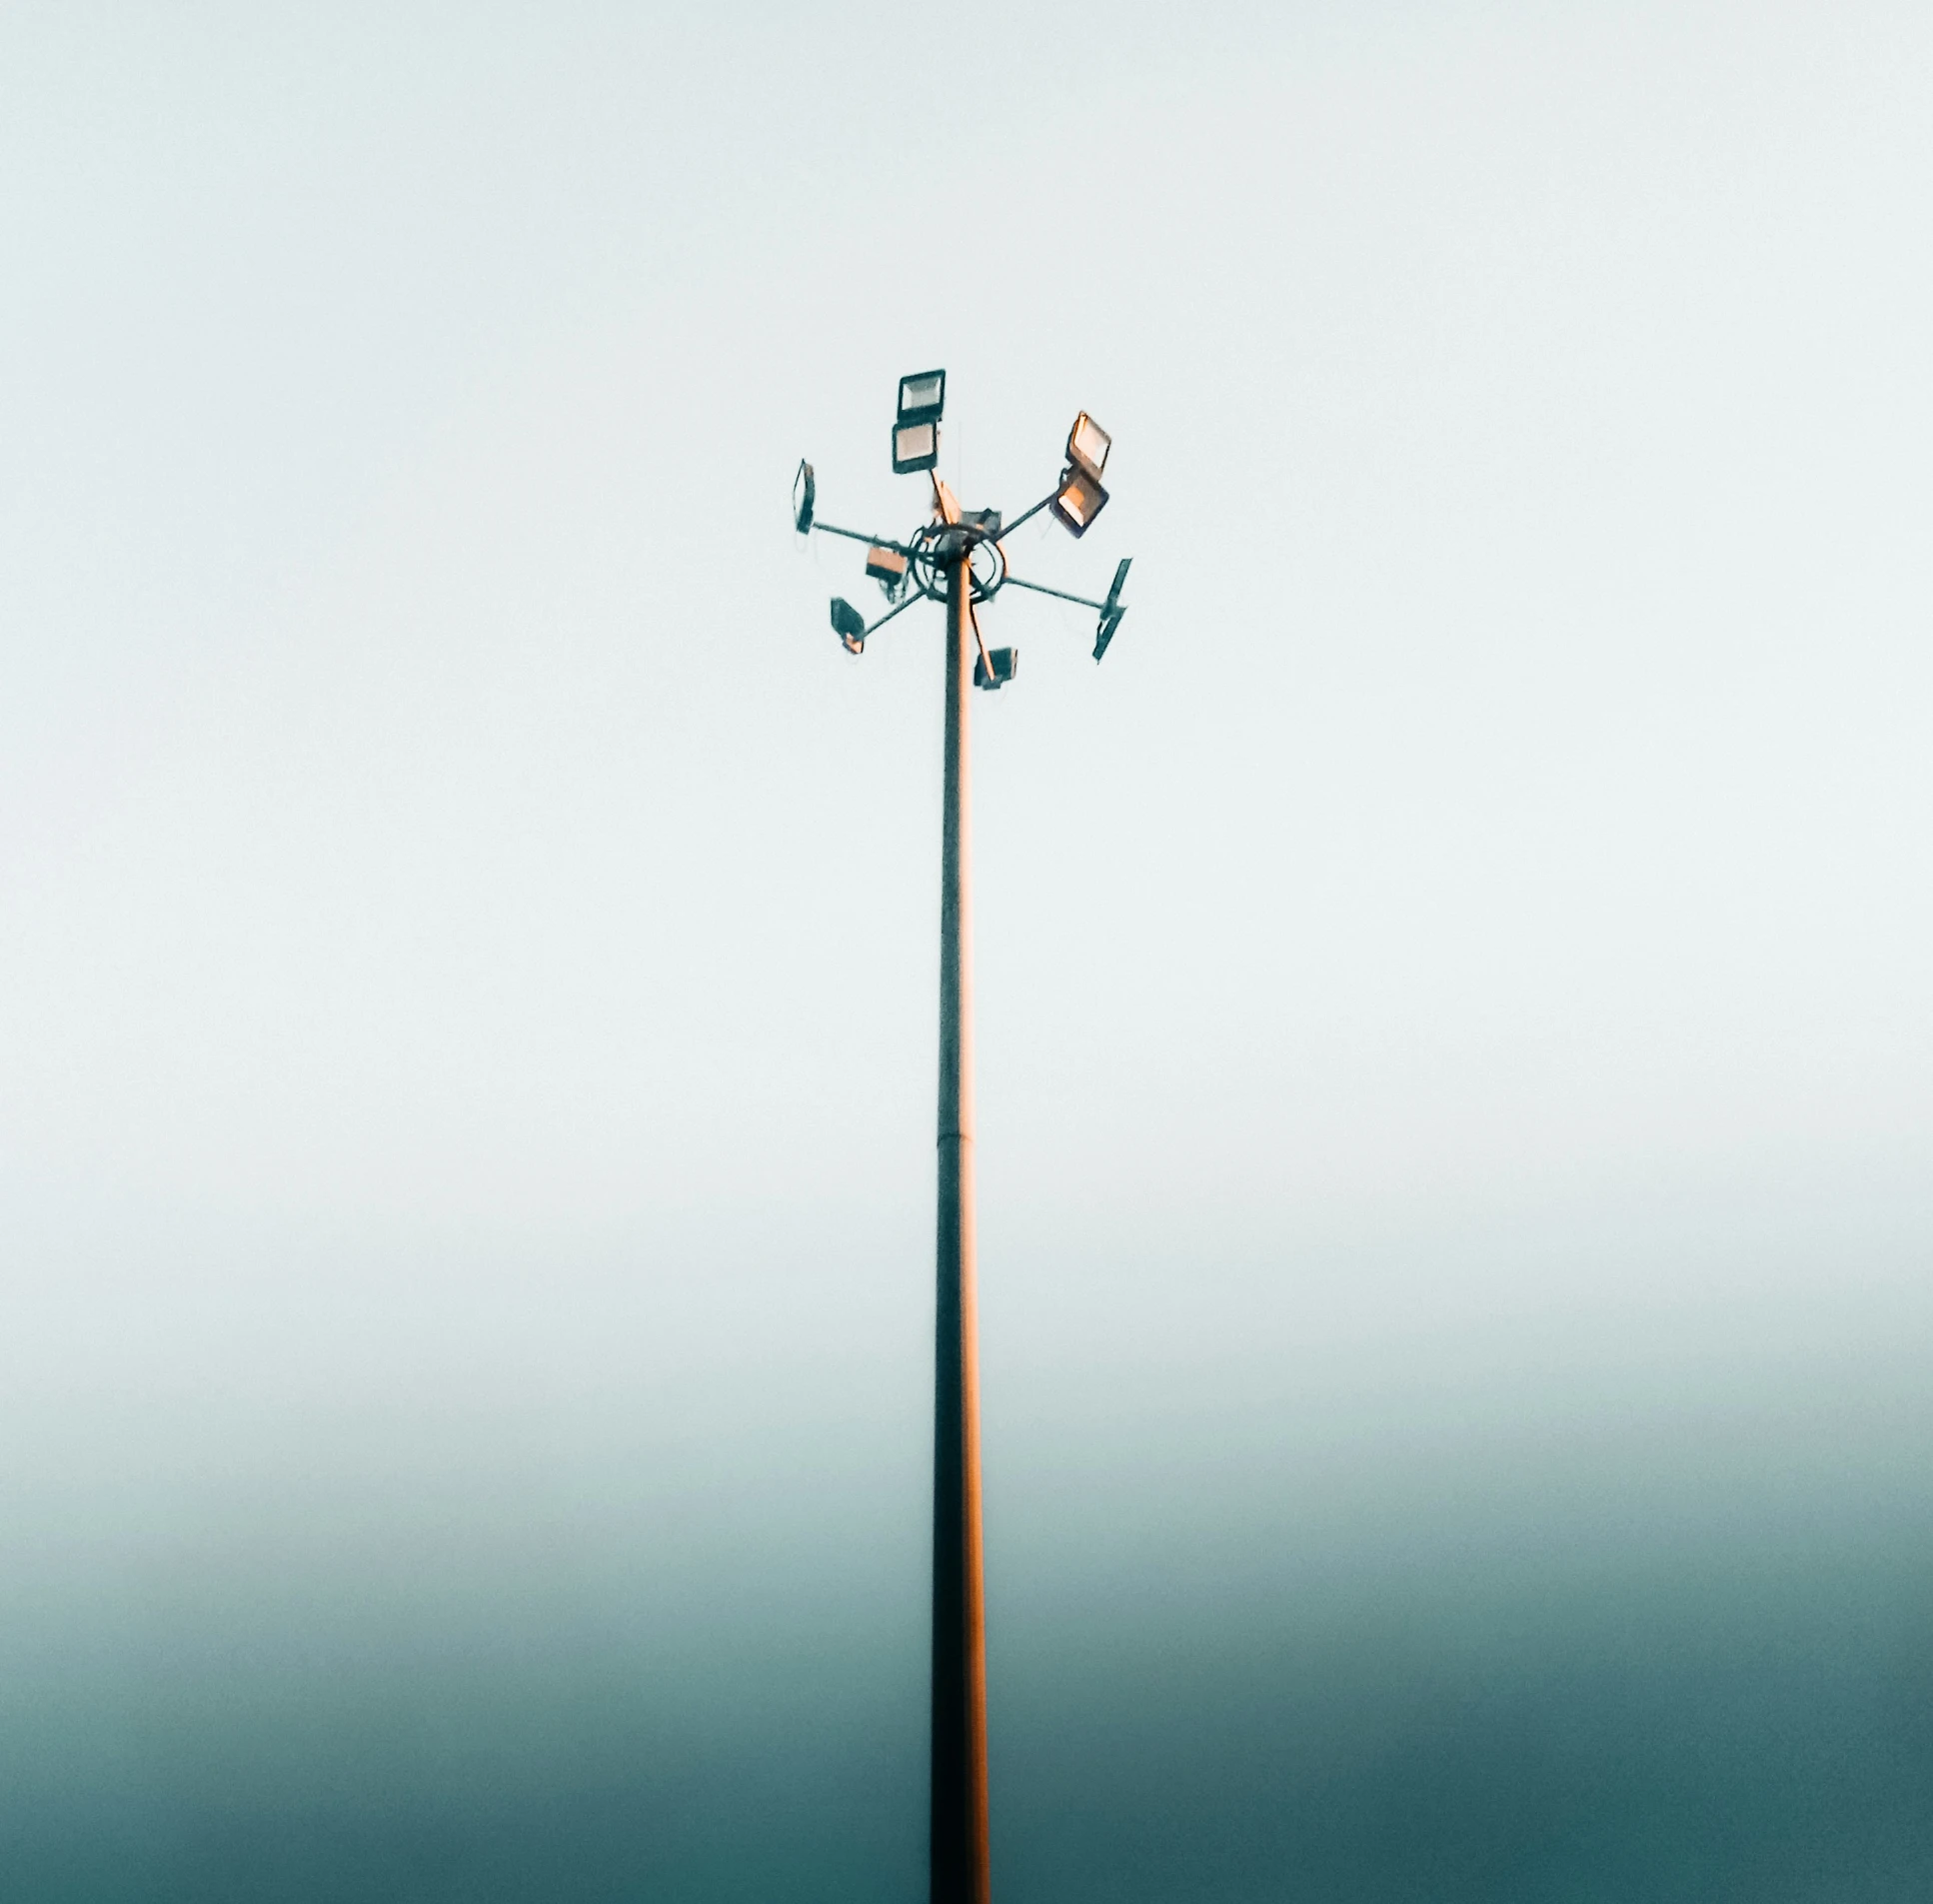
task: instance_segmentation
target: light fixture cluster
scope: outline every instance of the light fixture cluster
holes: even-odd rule
[[[936,370],[907,376],[900,381],[898,414],[893,435],[893,469],[896,474],[919,473],[936,469],[939,458],[939,426],[945,407],[946,371]]]
[[[1076,539],[1084,534],[1109,500],[1101,480],[1111,449],[1111,437],[1084,410],[1077,415],[1066,439],[1064,466],[1052,492],[1003,527],[997,510],[963,511],[937,473],[948,373],[938,368],[901,378],[892,437],[892,467],[896,474],[930,474],[934,490],[934,521],[903,543],[817,521],[814,466],[802,460],[793,489],[794,525],[801,536],[816,530],[868,544],[866,574],[879,583],[891,607],[873,625],[844,598],[831,602],[831,623],[846,651],[862,655],[868,637],[919,599],[947,600],[949,572],[966,558],[970,606],[987,603],[1007,584],[1085,606],[1098,612],[1093,660],[1103,657],[1127,609],[1119,602],[1130,561],[1120,561],[1105,600],[1098,602],[1010,574],[1002,538],[1041,510],[1048,510]],[[973,673],[974,686],[993,691],[1015,678],[1018,652],[1009,648],[987,650],[981,642]]]
[[[1076,417],[1066,444],[1067,463],[1050,506],[1055,517],[1077,538],[1082,536],[1109,500],[1100,480],[1111,446],[1111,438],[1083,411]]]

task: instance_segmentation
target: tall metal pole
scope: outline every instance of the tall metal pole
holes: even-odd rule
[[[931,1904],[988,1904],[989,1885],[973,1173],[968,703],[973,642],[970,626],[970,549],[952,562],[949,579],[944,783],[940,1074],[938,1133],[938,1209],[932,1707]]]

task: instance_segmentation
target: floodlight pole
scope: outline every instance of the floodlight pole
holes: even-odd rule
[[[931,1904],[989,1904],[989,1868],[974,1206],[971,1009],[969,697],[972,656],[970,546],[960,549],[949,566],[943,829],[940,1088],[939,1092],[932,1704]]]
[[[946,376],[939,370],[903,379],[892,461],[897,474],[931,473],[935,517],[905,544],[816,520],[814,468],[802,459],[793,491],[794,526],[802,536],[816,529],[903,557],[899,567],[869,559],[868,572],[905,596],[870,626],[850,601],[834,598],[831,626],[850,655],[862,654],[868,638],[918,600],[940,600],[944,574],[947,626],[944,762],[940,1076],[938,1105],[930,1885],[930,1904],[990,1904],[974,1195],[971,991],[969,688],[996,689],[1014,676],[1014,650],[986,650],[973,613],[974,598],[989,602],[1006,581],[1097,610],[1095,661],[1100,661],[1125,611],[1118,600],[1129,563],[1121,561],[1104,603],[1016,578],[1007,570],[998,511],[964,513],[935,472]],[[1054,492],[1007,525],[1005,534],[1049,506],[1075,536],[1082,534],[1108,498],[1098,482],[1111,439],[1082,411],[1067,439],[1067,465]],[[988,558],[976,583],[972,557],[983,547]]]

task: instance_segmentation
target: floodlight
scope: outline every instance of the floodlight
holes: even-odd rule
[[[977,688],[993,691],[1014,678],[1017,664],[1017,651],[1011,647],[989,650],[982,656],[974,658],[973,685]]]
[[[807,534],[813,526],[816,489],[814,470],[809,462],[802,460],[793,485],[793,500],[796,531],[801,534]]]
[[[1077,417],[1070,431],[1066,451],[1069,462],[1098,484],[1111,446],[1111,438],[1083,411]]]
[[[862,653],[866,630],[865,618],[849,602],[836,597],[831,603],[831,623],[847,651],[856,656]]]
[[[909,557],[900,550],[882,545],[874,545],[869,550],[866,568],[868,576],[880,582],[889,600],[895,600],[906,585],[909,572]]]
[[[917,423],[939,423],[944,411],[946,373],[944,369],[906,376],[900,381],[897,422],[902,426]]]
[[[937,424],[931,421],[896,426],[893,437],[893,469],[896,474],[918,473],[935,469],[939,459],[939,434]]]
[[[1132,559],[1122,559],[1118,565],[1107,597],[1100,611],[1093,657],[1096,663],[1101,660],[1126,610],[1118,601]]]
[[[1108,495],[1098,482],[1076,467],[1069,467],[1062,476],[1060,485],[1049,506],[1056,518],[1077,538],[1083,534],[1108,501]]]

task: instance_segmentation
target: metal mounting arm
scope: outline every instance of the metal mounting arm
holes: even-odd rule
[[[1000,537],[995,539],[1001,541],[1015,529],[1047,507],[1058,493],[1057,489],[1020,514],[1002,528]]]
[[[889,538],[875,536],[815,520],[812,526],[814,530],[832,534],[871,545],[890,549],[910,558],[914,552],[909,546]]]
[[[882,627],[916,603],[926,599],[918,590],[910,591],[904,599],[866,629],[859,639],[862,643]]]
[[[1102,659],[1127,610],[1119,600],[1132,559],[1124,559],[1118,564],[1107,599],[1099,602],[1027,581],[1007,572],[1004,582],[1095,610],[1098,616],[1093,660],[1097,663]]]
[[[1006,584],[1040,593],[1087,607],[1101,613],[1105,613],[1109,605],[1028,581],[1013,574],[1009,571],[1004,579]]]
[[[968,606],[968,616],[981,667],[990,674],[991,667],[986,646],[978,624],[976,611],[969,599]]]

